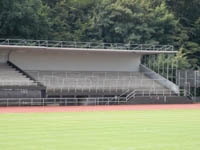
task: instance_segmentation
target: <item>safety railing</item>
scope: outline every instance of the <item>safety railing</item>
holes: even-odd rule
[[[126,99],[124,98],[118,98],[113,100],[113,98],[111,97],[92,97],[88,98],[0,98],[0,106],[47,106],[51,105],[64,106],[73,106],[84,105],[113,105],[126,104]]]
[[[102,49],[121,50],[133,50],[144,51],[142,50],[149,51],[176,51],[172,45],[159,45],[143,44],[139,44],[125,43],[127,44],[121,43],[109,43],[91,42],[85,42],[67,41],[57,41],[39,40],[34,40],[16,39],[0,39],[0,45],[19,46],[26,46],[43,47],[62,48],[74,48],[93,49]]]
[[[136,90],[127,94],[127,96],[123,96],[103,97],[98,97],[74,98],[75,97],[58,98],[54,97],[50,98],[0,98],[0,106],[47,106],[51,105],[64,106],[69,106],[88,105],[114,105],[125,104],[131,99],[133,99],[137,97],[151,97],[155,96],[160,97],[164,97],[168,96],[168,97],[172,96],[173,97],[184,96],[188,96],[188,93],[184,90],[181,91],[179,95],[173,93],[173,91],[162,89],[164,90],[157,90],[153,91],[147,90]]]
[[[189,93],[191,92],[185,89],[180,89],[180,91],[179,95],[181,96],[185,96],[192,100],[194,99],[194,95],[193,97],[192,93]]]
[[[137,90],[137,88],[134,92],[134,97],[143,97],[158,96],[180,96],[179,94],[173,93],[175,92],[169,89],[158,89],[154,88],[156,89],[151,89],[147,90],[149,89],[145,89]]]
[[[130,99],[135,98],[136,94],[136,91],[134,89],[133,91],[129,93],[126,97],[126,98],[127,103]]]

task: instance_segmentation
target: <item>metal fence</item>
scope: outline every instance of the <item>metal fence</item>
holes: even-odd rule
[[[67,41],[57,41],[39,40],[34,40],[16,39],[0,39],[0,45],[19,46],[26,46],[43,47],[62,48],[74,48],[93,49],[103,49],[122,50],[138,50],[155,51],[176,51],[172,45],[160,45],[142,44],[138,44],[126,43],[128,44],[120,43],[109,43],[91,42],[85,42]]]
[[[192,98],[186,90],[181,90],[179,94],[175,94],[171,91],[163,90],[162,92],[164,93],[161,93],[157,91],[147,91],[149,90],[138,91],[134,90],[136,91],[130,91],[123,93],[127,95],[123,95],[110,97],[91,97],[81,98],[75,97],[77,98],[72,97],[62,98],[58,98],[54,97],[50,98],[0,98],[0,106],[70,106],[89,105],[114,105],[127,104],[130,100],[134,100],[134,98],[139,97],[158,97],[156,98],[163,97],[173,97],[186,96],[191,99]]]
[[[190,70],[177,70],[177,83],[180,88],[183,89],[187,90],[193,98],[193,99],[195,102],[199,102],[200,100],[199,98],[200,94],[200,71]]]
[[[92,97],[88,98],[1,98],[0,101],[0,106],[52,106],[58,105],[56,106],[70,106],[89,105],[113,105],[126,104],[127,102],[126,98],[108,97]]]
[[[200,71],[188,70],[178,70],[177,73],[177,77],[178,85],[181,87],[185,87],[187,83],[188,85],[189,83],[190,87],[194,87],[196,88],[200,87]]]

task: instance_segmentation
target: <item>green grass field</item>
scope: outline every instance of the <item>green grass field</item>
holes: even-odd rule
[[[18,114],[0,114],[0,150],[200,150],[200,110],[162,110],[156,111],[136,111],[90,112],[42,113]]]

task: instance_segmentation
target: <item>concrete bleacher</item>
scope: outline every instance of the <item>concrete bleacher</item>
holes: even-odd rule
[[[26,71],[25,76],[21,71],[6,64],[0,64],[0,97],[2,100],[2,106],[29,105],[98,105],[121,104],[143,104],[178,103],[189,103],[191,102],[186,96],[184,100],[181,100],[182,97],[178,99],[176,94],[156,80],[146,76],[144,72],[110,72],[76,71]],[[42,96],[42,89],[36,87],[38,83],[42,84],[46,88],[45,92],[45,96]],[[29,91],[28,87],[35,87],[30,90]],[[48,99],[39,99],[45,97]],[[17,99],[19,98],[25,98],[23,99]]]
[[[30,72],[26,72],[44,85],[46,86],[47,90],[51,94],[56,91],[62,91],[62,93],[67,95],[68,93],[74,94],[79,92],[80,93],[85,93],[106,94],[111,94],[111,93],[115,94],[119,94],[127,90],[143,91],[143,95],[145,91],[148,95],[150,90],[155,92],[158,89],[157,94],[162,94],[164,90],[165,91],[169,90],[164,86],[158,83],[157,81],[150,78],[145,75],[141,72],[94,72],[84,71],[80,72],[76,71],[61,71],[57,72],[53,71],[28,71]]]
[[[0,66],[0,86],[36,86],[37,84],[33,81],[26,77],[26,76],[19,72],[18,71],[7,64],[5,63],[1,63]]]

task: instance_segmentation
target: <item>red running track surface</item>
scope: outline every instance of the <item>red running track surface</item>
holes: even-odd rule
[[[168,110],[187,109],[200,109],[200,104],[165,104],[163,105],[124,105],[106,106],[43,106],[19,107],[0,107],[0,113],[27,113],[44,112],[81,112],[100,111],[121,111],[140,110]]]

